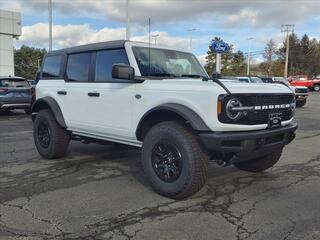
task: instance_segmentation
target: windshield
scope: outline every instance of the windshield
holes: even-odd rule
[[[174,77],[191,77],[200,78],[202,77],[207,78],[207,75],[194,55],[190,53],[182,52],[171,50],[155,48],[150,48],[150,60],[149,57],[149,48],[145,47],[133,47],[133,52],[141,74],[141,76],[145,76]]]

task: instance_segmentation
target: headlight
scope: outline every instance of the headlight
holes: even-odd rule
[[[242,111],[241,111],[235,109],[243,106],[241,102],[236,98],[233,98],[229,100],[226,105],[226,115],[227,115],[229,119],[233,120],[237,120],[247,113]]]

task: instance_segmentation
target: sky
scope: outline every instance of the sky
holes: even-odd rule
[[[148,41],[148,18],[151,17],[151,35],[158,35],[157,44],[189,50],[190,46],[190,33],[187,29],[197,29],[192,34],[192,51],[203,62],[210,42],[213,37],[218,36],[228,43],[233,45],[235,49],[247,52],[249,47],[255,52],[263,50],[267,41],[272,38],[280,46],[284,38],[281,32],[281,24],[295,24],[295,31],[298,35],[307,34],[312,37],[320,38],[320,0],[130,0],[131,40]],[[53,0],[53,48],[57,49],[89,43],[121,39],[125,38],[126,17],[125,12],[126,0]],[[48,48],[48,0],[0,0],[0,9],[18,11],[22,13],[22,36],[14,43],[17,48],[24,44],[41,48]],[[262,61],[262,54],[253,56],[256,62]]]

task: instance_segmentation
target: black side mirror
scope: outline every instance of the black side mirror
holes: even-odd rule
[[[135,72],[134,68],[129,65],[123,64],[114,64],[112,67],[112,78],[124,79],[129,80],[134,80],[135,76]]]

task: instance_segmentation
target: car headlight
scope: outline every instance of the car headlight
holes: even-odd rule
[[[237,98],[233,98],[229,100],[226,105],[226,114],[229,119],[233,120],[237,120],[239,119],[247,113],[247,112],[237,110],[237,108],[241,108],[243,105]]]

